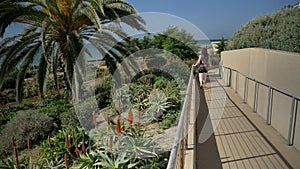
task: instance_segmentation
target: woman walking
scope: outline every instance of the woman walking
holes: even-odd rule
[[[203,89],[201,88],[205,87],[206,80],[207,76],[209,61],[208,52],[207,53],[207,48],[202,48],[201,52],[197,61],[193,66],[195,66],[199,65],[199,70],[198,68],[199,76],[200,88]]]

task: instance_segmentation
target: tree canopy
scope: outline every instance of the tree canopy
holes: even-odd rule
[[[153,35],[147,35],[140,39],[136,38],[133,40],[140,50],[143,49],[155,48],[156,49],[161,49],[165,50],[167,56],[168,55],[173,55],[179,57],[180,59],[184,59],[193,58],[197,57],[197,53],[195,53],[199,47],[198,42],[194,39],[193,35],[186,30],[184,29],[180,29],[177,27],[169,26],[166,30],[161,33]]]
[[[18,101],[22,99],[23,84],[26,72],[33,62],[35,56],[40,53],[40,57],[37,76],[40,92],[43,97],[44,88],[48,72],[52,72],[57,82],[57,73],[59,69],[63,69],[65,84],[70,97],[73,95],[73,78],[81,79],[74,75],[74,72],[81,72],[80,67],[75,67],[76,61],[85,41],[97,47],[100,53],[105,55],[105,59],[112,61],[117,57],[116,51],[121,48],[119,45],[114,46],[115,50],[111,50],[111,46],[118,42],[117,37],[122,39],[128,37],[121,28],[115,25],[119,23],[112,24],[113,21],[122,22],[130,26],[139,30],[145,31],[143,26],[144,20],[138,16],[134,7],[125,1],[121,0],[45,0],[6,0],[0,2],[0,37],[3,37],[7,27],[13,23],[22,23],[26,25],[22,33],[3,39],[0,45],[0,59],[2,62],[0,65],[0,89],[5,76],[19,65],[19,71],[16,84],[16,100]],[[122,16],[132,15],[130,19],[122,19]]]

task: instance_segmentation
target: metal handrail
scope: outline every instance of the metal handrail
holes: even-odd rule
[[[238,87],[237,88],[238,81],[237,79],[239,74],[245,77],[244,96],[244,103],[246,103],[246,92],[247,94],[246,88],[248,91],[247,80],[251,80],[255,82],[254,98],[253,105],[253,112],[256,112],[257,106],[256,108],[257,98],[257,88],[258,84],[260,84],[266,87],[268,87],[268,99],[267,120],[267,125],[271,125],[271,112],[273,104],[272,105],[273,91],[275,91],[282,94],[292,98],[292,102],[290,110],[289,128],[288,131],[288,145],[293,145],[295,132],[296,120],[298,104],[297,104],[300,100],[300,98],[290,93],[281,90],[277,88],[267,84],[259,81],[244,74],[235,69],[221,65],[220,66],[226,69],[229,69],[230,73],[229,74],[228,86],[232,87],[231,83],[232,79],[232,71],[236,72],[236,81],[235,90],[237,93]]]
[[[185,152],[187,144],[187,131],[188,129],[186,124],[188,123],[188,109],[190,105],[190,104],[192,89],[193,76],[194,68],[192,67],[187,88],[187,93],[186,93],[183,105],[181,112],[176,134],[173,145],[170,155],[167,167],[167,169],[175,169],[179,168],[182,169],[184,165],[184,160]]]

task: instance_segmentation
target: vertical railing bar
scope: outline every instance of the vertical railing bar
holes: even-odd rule
[[[255,84],[254,93],[254,97],[253,108],[253,112],[256,112],[256,105],[257,99],[256,101],[257,97],[257,84],[258,84],[256,80],[255,79]]]
[[[293,141],[291,137],[292,137],[294,131],[293,130],[294,126],[293,128],[294,119],[295,105],[295,100],[296,100],[294,96],[292,99],[292,101],[290,113],[289,125],[288,132],[288,145],[291,145],[289,146],[293,145]]]
[[[298,99],[296,103],[295,101],[295,110],[294,121],[293,130],[293,134],[291,135],[292,139],[291,137],[292,145],[294,142],[294,136],[296,132],[295,133],[297,120],[295,119],[297,119],[298,105],[299,100]],[[295,100],[296,102],[296,99]]]
[[[229,68],[229,82],[228,86],[231,87],[232,74],[232,70],[233,69]]]
[[[236,71],[236,80],[235,89],[235,93],[239,92],[238,91],[238,75],[239,73],[240,72]]]
[[[229,70],[226,66],[226,77],[227,75],[226,82],[227,86],[229,86]]]
[[[248,91],[247,88],[247,83],[248,77],[245,76],[244,89],[244,103],[247,103],[246,96],[247,98],[246,93]]]
[[[268,100],[267,115],[267,119],[266,117],[267,121],[267,125],[270,125],[271,123],[271,114],[272,100],[273,94],[272,93],[272,89],[269,85],[268,90]]]

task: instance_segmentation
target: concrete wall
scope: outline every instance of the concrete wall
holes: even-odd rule
[[[239,95],[253,108],[254,102],[255,81],[251,80],[246,80],[245,75],[267,85],[267,86],[258,83],[257,88],[257,99],[255,111],[266,121],[267,119],[269,91],[269,86],[283,91],[300,99],[300,54],[280,51],[255,48],[249,48],[240,50],[226,51],[221,53],[221,59],[223,63],[223,66],[229,67],[240,72],[241,73],[232,72],[231,77],[231,87],[236,90]],[[292,98],[274,90],[272,90],[273,97],[271,97],[272,108],[270,114],[271,124],[284,138],[288,140],[288,135]],[[297,110],[295,124],[294,146],[300,151],[300,104]],[[224,72],[223,77],[227,83],[229,80],[229,71],[223,68]],[[246,97],[244,98],[245,89],[246,89]],[[245,83],[247,87],[245,88]]]

